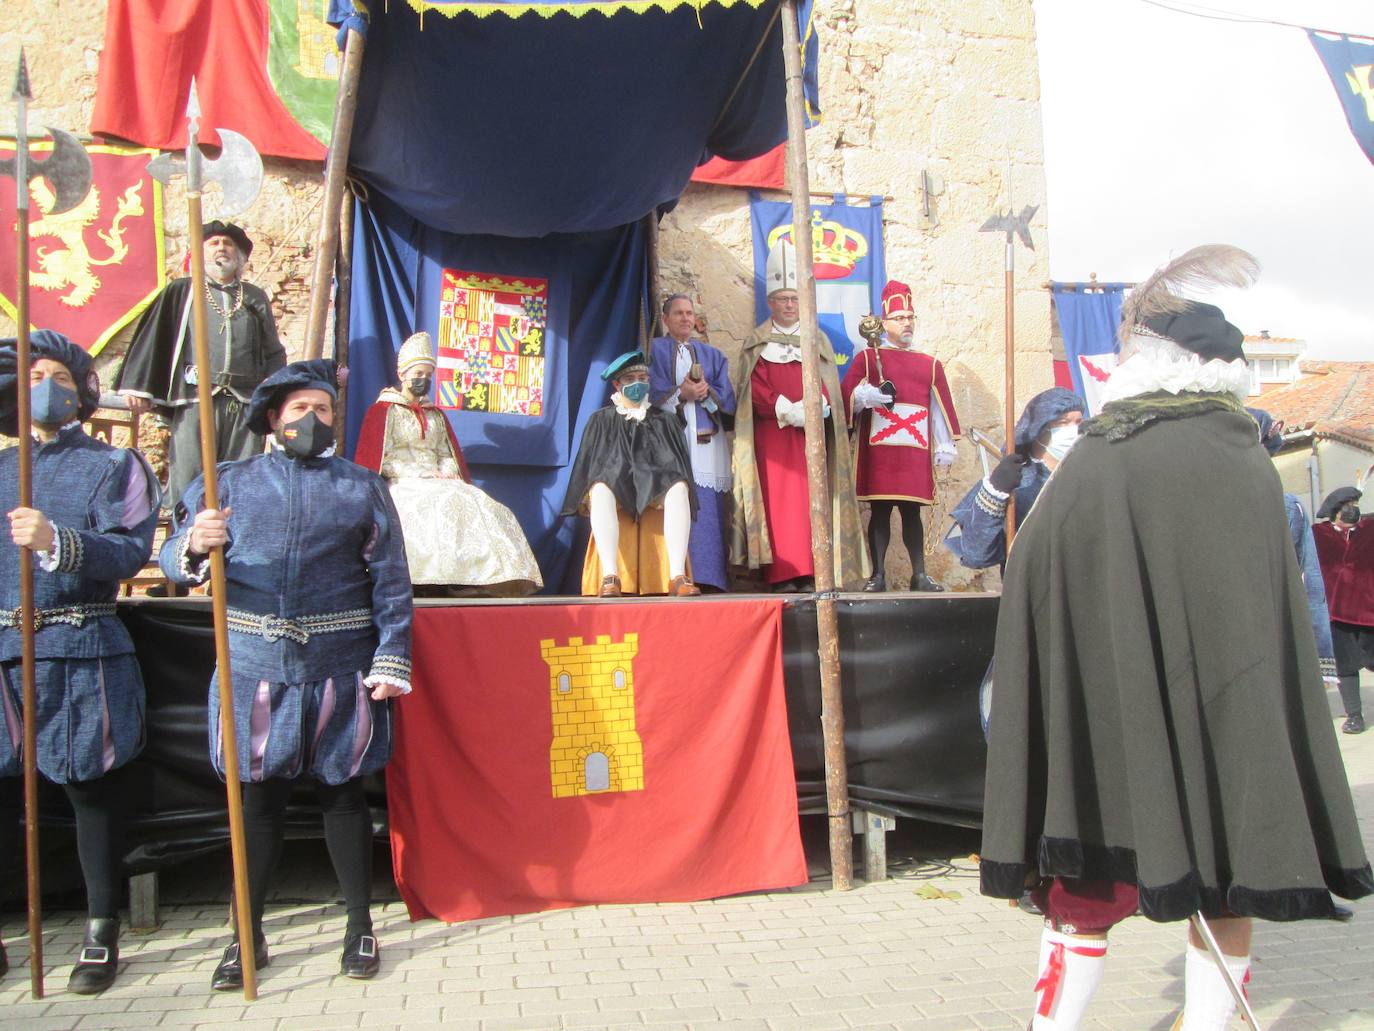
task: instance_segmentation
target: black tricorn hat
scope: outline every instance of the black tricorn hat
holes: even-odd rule
[[[245,259],[249,257],[253,248],[252,242],[244,230],[238,225],[220,220],[215,220],[202,225],[203,240],[207,240],[215,236],[227,236],[232,240],[243,254]]]

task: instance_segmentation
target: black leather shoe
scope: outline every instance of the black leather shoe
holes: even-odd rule
[[[117,918],[94,918],[87,921],[82,950],[80,956],[69,977],[67,990],[75,994],[90,995],[104,991],[115,981],[118,967],[118,950],[119,922]]]
[[[1354,912],[1351,908],[1340,905],[1333,902],[1333,908],[1332,919],[1343,922],[1352,920],[1354,916]]]
[[[932,580],[928,575],[924,572],[912,578],[911,590],[917,592],[942,592],[946,589],[942,585]]]
[[[213,991],[228,991],[241,990],[244,985],[243,972],[239,954],[239,945],[237,941],[225,948],[223,955],[212,976],[211,987]],[[255,970],[261,970],[269,965],[270,959],[265,939],[256,943],[255,956]]]
[[[874,593],[885,592],[887,588],[884,574],[879,573],[872,576],[865,581],[862,590],[866,593]]]
[[[379,945],[374,935],[370,933],[348,933],[345,939],[340,968],[343,975],[356,979],[370,979],[378,973],[380,965]]]
[[[1043,911],[1035,902],[1031,892],[1028,890],[1023,892],[1016,905],[1024,912],[1033,916],[1044,916]]]
[[[1341,729],[1344,734],[1359,734],[1365,732],[1366,726],[1362,714],[1357,714],[1348,717],[1342,725]]]

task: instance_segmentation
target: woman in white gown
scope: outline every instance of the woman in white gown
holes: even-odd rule
[[[511,511],[472,484],[461,451],[445,415],[429,399],[435,363],[428,333],[418,333],[406,340],[397,357],[401,389],[384,388],[364,419],[354,460],[377,471],[387,481],[401,521],[412,584],[470,588],[476,593],[498,596],[527,595],[543,586],[540,572],[522,530]]]

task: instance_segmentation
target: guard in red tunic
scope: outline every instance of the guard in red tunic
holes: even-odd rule
[[[886,591],[884,564],[891,533],[891,513],[895,507],[902,520],[902,534],[912,565],[911,590],[943,591],[925,572],[921,506],[933,504],[935,488],[934,465],[948,466],[956,457],[955,443],[961,432],[944,369],[938,360],[915,349],[912,293],[907,284],[889,280],[882,295],[884,333],[879,346],[856,351],[841,385],[848,420],[857,437],[856,493],[859,500],[871,503],[868,541],[874,572],[863,588],[871,592]]]

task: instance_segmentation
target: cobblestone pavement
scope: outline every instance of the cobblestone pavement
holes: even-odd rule
[[[8,916],[4,930],[13,968],[0,984],[1,1022],[15,1028],[227,1028],[249,1031],[396,1027],[409,1029],[700,1028],[724,1024],[767,1031],[863,1027],[941,1029],[1024,1029],[1029,1018],[1039,922],[1002,902],[978,897],[973,864],[965,857],[945,862],[898,865],[891,880],[838,894],[820,877],[804,889],[691,904],[610,906],[484,920],[452,927],[433,921],[411,924],[394,894],[375,910],[384,966],[376,980],[358,983],[335,976],[343,913],[335,902],[291,902],[270,906],[266,928],[273,960],[261,976],[258,1002],[208,992],[208,979],[227,937],[223,897],[191,901],[210,879],[203,869],[164,893],[189,900],[163,906],[164,926],[148,936],[125,934],[120,981],[99,998],[79,998],[62,990],[81,937],[80,913],[54,912],[46,924],[47,999],[30,1002],[22,921]],[[1261,924],[1256,929],[1251,994],[1264,1029],[1374,1029],[1374,900],[1363,900],[1350,923]],[[1166,1030],[1182,1002],[1182,927],[1134,919],[1114,932],[1105,980],[1091,1011],[1093,1028]],[[1339,736],[1369,849],[1374,854],[1374,736],[1373,732],[1357,737]],[[334,889],[321,846],[308,870],[283,877],[282,895],[329,900]],[[946,838],[945,857],[976,847],[977,836],[926,828],[932,838]],[[902,840],[902,824],[893,849],[925,847]]]

